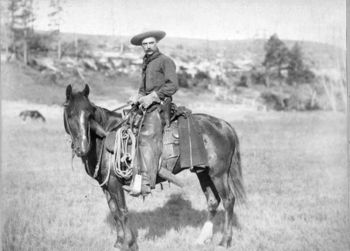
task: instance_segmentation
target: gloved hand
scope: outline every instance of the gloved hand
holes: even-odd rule
[[[157,94],[154,91],[149,94],[145,96],[140,97],[138,101],[139,101],[142,107],[146,109],[155,102],[160,103],[160,100]]]
[[[132,96],[129,98],[128,103],[135,104],[138,102],[141,97],[143,97],[143,95],[139,94]]]

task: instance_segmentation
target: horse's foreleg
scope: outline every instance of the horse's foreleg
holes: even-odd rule
[[[106,190],[104,190],[104,192],[106,196],[107,202],[116,224],[117,235],[117,239],[114,246],[117,247],[121,247],[122,244],[124,240],[124,231],[118,217],[118,214],[116,213],[117,207],[117,205],[115,201],[112,197],[110,193]]]
[[[108,185],[109,202],[108,203],[115,220],[119,223],[118,236],[116,241],[115,246],[121,248],[121,250],[138,250],[137,242],[136,240],[136,236],[129,223],[128,215],[128,211],[126,205],[124,193],[120,183],[114,177],[110,177]]]
[[[223,205],[225,210],[225,220],[223,236],[221,242],[220,240],[220,245],[227,247],[230,247],[232,243],[232,238],[233,216],[233,211],[235,200],[235,198],[232,192],[229,187],[227,178],[227,174],[226,174],[219,178],[213,178],[213,182],[217,190],[219,195],[223,201]]]
[[[216,215],[218,206],[220,202],[220,198],[215,188],[213,183],[210,178],[208,174],[208,170],[197,174],[202,190],[204,193],[207,201],[208,209],[208,213],[207,220],[202,228],[201,232],[199,236],[196,241],[196,244],[202,244],[207,240],[211,239],[213,235],[213,219]]]

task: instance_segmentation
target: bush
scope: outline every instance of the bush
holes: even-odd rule
[[[246,75],[242,75],[240,78],[238,83],[237,86],[242,87],[248,87],[248,79]]]
[[[192,78],[192,76],[188,73],[184,70],[186,69],[181,69],[181,68],[180,66],[180,71],[177,73],[178,81],[179,86],[185,88],[189,88],[189,80],[193,79]]]
[[[29,38],[28,42],[28,46],[29,50],[37,52],[48,52],[51,48],[51,44],[53,40],[51,36],[47,34],[41,34],[33,33]]]
[[[209,85],[210,81],[210,77],[208,73],[199,70],[195,75],[193,79],[192,77],[190,80],[190,86],[198,87],[202,89],[207,89]]]
[[[298,88],[293,88],[293,90],[290,96],[286,101],[286,109],[291,110],[316,110],[321,109],[320,105],[318,101],[317,94],[316,90],[310,85],[308,84],[303,84],[296,87]]]
[[[254,67],[253,67],[250,73],[250,75],[251,81],[253,85],[266,85],[266,81],[265,72],[263,69],[258,69]]]
[[[265,105],[271,109],[278,110],[282,110],[286,109],[287,105],[287,100],[289,99],[284,96],[286,95],[280,94],[279,94],[268,91],[269,92],[265,92],[261,93],[261,98],[265,104]]]
[[[90,55],[91,47],[90,43],[86,40],[80,39],[78,39],[77,44],[77,48],[76,48],[75,42],[63,42],[62,45],[62,56],[66,55],[69,56],[75,56],[79,58],[85,57]]]
[[[199,81],[201,81],[205,79],[210,80],[210,77],[208,73],[203,71],[200,71],[200,70],[195,74],[194,79],[195,79]]]

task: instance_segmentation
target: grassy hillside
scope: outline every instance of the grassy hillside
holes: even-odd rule
[[[58,104],[63,102],[64,88],[69,84],[73,84],[79,90],[84,84],[75,69],[80,68],[86,80],[93,89],[94,96],[106,99],[114,99],[124,103],[130,95],[134,94],[140,82],[140,61],[135,63],[134,59],[141,58],[143,54],[141,48],[129,45],[129,37],[120,37],[73,34],[62,34],[62,47],[67,48],[74,53],[74,40],[82,41],[80,51],[103,52],[101,56],[88,54],[77,58],[75,55],[67,54],[60,60],[55,60],[54,50],[46,55],[32,51],[32,60],[29,67],[24,66],[17,61],[9,63],[2,63],[3,98],[18,100],[24,99],[34,102],[50,104]],[[264,48],[265,40],[253,40],[215,41],[166,37],[160,44],[160,49],[174,58],[178,65],[185,65],[192,74],[199,73],[210,74],[209,79],[201,80],[192,78],[186,80],[191,88],[195,86],[200,88],[187,90],[187,93],[210,92],[219,100],[228,101],[235,104],[238,96],[245,98],[245,93],[249,96],[247,102],[266,106],[270,109],[277,109],[275,104],[291,98],[295,98],[287,104],[297,104],[286,106],[281,109],[304,109],[310,98],[317,109],[330,109],[329,99],[322,84],[309,85],[306,91],[302,85],[296,86],[283,85],[274,83],[268,87],[264,86],[264,81],[257,82],[251,76],[260,77],[265,73],[261,63],[264,59]],[[344,51],[329,45],[305,41],[300,43],[304,53],[306,63],[314,71],[322,76],[330,76],[328,86],[335,84],[332,79],[343,76],[345,72]],[[103,53],[113,52],[118,52],[123,48],[125,58],[113,60]],[[279,100],[269,103],[261,97],[265,94],[276,96]],[[42,66],[37,63],[41,58],[51,61],[53,68]],[[239,89],[242,77],[248,78],[248,88]],[[222,76],[224,80],[225,90],[218,90],[222,87],[214,76]],[[334,96],[338,99],[343,89],[336,87]],[[176,95],[181,102],[187,96],[181,91]],[[285,41],[290,48],[296,41]],[[344,109],[344,102],[338,105],[340,109]],[[260,69],[252,70],[253,66]],[[50,46],[55,46],[52,40]],[[221,96],[220,91],[226,94]]]
[[[78,76],[65,78],[53,82],[49,75],[42,74],[35,70],[18,62],[13,62],[11,63],[1,64],[1,68],[2,98],[6,100],[26,100],[34,103],[49,104],[63,104],[65,97],[65,89],[68,84],[72,84],[74,88],[78,90],[84,87],[84,83]],[[85,76],[92,90],[92,97],[100,97],[106,99],[114,99],[120,102],[126,101],[129,96],[136,92],[136,87],[138,86],[138,82],[129,78],[121,77],[107,78],[100,73],[92,73],[90,72]]]
[[[56,104],[62,104],[64,100],[62,98],[64,91],[63,86],[59,86],[54,84],[47,78],[39,72],[28,67],[18,62],[11,63],[1,64],[1,81],[2,99],[9,100],[25,100],[30,101],[35,103]]]
[[[231,40],[214,40],[194,39],[170,37],[166,37],[160,42],[159,47],[170,53],[180,54],[187,53],[191,53],[205,57],[214,58],[217,53],[220,53],[229,58],[237,58],[249,56],[253,56],[254,62],[262,62],[264,57],[264,45],[267,41],[263,39]],[[303,49],[308,60],[317,68],[324,68],[345,67],[345,50],[328,44],[321,43],[310,41],[303,41],[283,40],[289,48],[297,41]],[[75,38],[87,40],[95,46],[102,45],[118,50],[121,43],[134,49],[140,49],[130,45],[130,37],[122,36],[87,35],[83,34],[77,34],[63,33],[63,41],[73,41]]]
[[[72,85],[74,89],[81,90],[85,84],[78,76],[72,76],[64,77],[53,82],[49,75],[43,74],[38,71],[26,66],[19,62],[1,63],[1,81],[2,99],[19,101],[24,100],[32,103],[45,104],[51,105],[56,104],[61,105],[65,99],[65,89],[68,84]],[[125,76],[120,76],[106,77],[103,73],[88,71],[83,73],[91,89],[91,97],[94,102],[101,102],[104,104],[110,103],[114,105],[127,102],[128,98],[136,93],[139,85],[139,78],[132,78]],[[174,100],[178,104],[191,106],[199,101],[204,100],[208,102],[215,102],[215,99],[209,91],[201,90],[191,90],[181,89],[174,95]]]

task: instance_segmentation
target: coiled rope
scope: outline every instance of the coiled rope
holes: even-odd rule
[[[107,174],[103,182],[98,186],[104,186],[108,182],[111,172],[112,165],[114,167],[114,171],[117,177],[128,179],[132,176],[133,172],[134,161],[135,157],[136,141],[135,137],[131,130],[123,126],[116,131],[116,135],[113,154],[110,152],[108,159],[108,167]],[[99,159],[97,164],[95,170],[93,177],[96,178],[100,167],[103,149],[103,142],[101,150],[99,155]],[[131,141],[130,152],[129,150],[130,140]]]
[[[131,129],[123,126],[117,130],[116,135],[114,147],[113,161],[114,171],[117,176],[121,178],[128,179],[133,175],[134,162],[135,158],[136,142],[136,138]]]
[[[127,126],[123,126],[118,129],[116,133],[114,148],[114,156],[113,160],[114,171],[117,176],[121,178],[129,179],[132,175],[136,175],[137,171],[135,167],[135,158],[137,158],[138,151],[139,139],[140,131],[144,121],[146,113],[145,109],[141,108],[142,116],[141,120],[139,124],[137,136],[136,137],[131,128]]]

